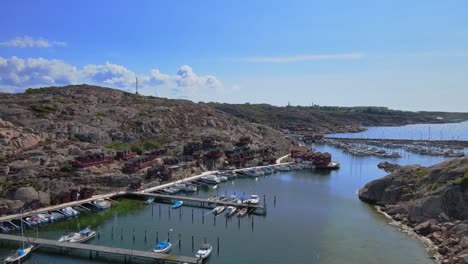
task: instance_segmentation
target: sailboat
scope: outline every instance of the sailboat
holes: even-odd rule
[[[5,258],[4,263],[13,263],[20,262],[24,259],[28,257],[34,247],[29,241],[29,239],[26,234],[27,242],[27,246],[24,240],[24,236],[25,234],[23,225],[23,221],[21,219],[21,223],[22,239],[23,237],[22,243],[22,247],[21,247],[11,254]]]

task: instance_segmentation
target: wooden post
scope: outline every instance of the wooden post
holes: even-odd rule
[[[171,215],[171,208],[172,207],[168,206],[168,215],[170,221]]]
[[[194,250],[194,237],[192,234],[192,253]]]
[[[227,230],[228,222],[228,217],[225,217],[225,226]]]
[[[181,235],[179,232],[179,244],[178,242],[179,246],[179,250],[181,247]]]
[[[263,198],[264,205],[266,205],[266,196],[264,193]]]
[[[133,241],[135,241],[135,228],[133,228]]]
[[[204,224],[204,212],[202,210],[202,224]]]
[[[156,244],[159,242],[158,233],[157,231],[156,234]]]
[[[216,226],[216,215],[214,215],[214,226]]]
[[[194,221],[194,210],[192,207],[192,225]]]
[[[252,215],[252,219],[251,217],[252,221],[251,223],[252,229],[252,233],[254,229],[254,218]]]
[[[112,226],[111,233],[111,240],[113,240],[114,232],[114,226]]]
[[[217,237],[217,255],[219,256],[220,245],[219,244],[219,237]]]
[[[145,235],[144,240],[146,245],[147,239],[147,230],[145,227]]]
[[[274,197],[274,207],[276,207],[276,194]]]
[[[121,228],[121,240],[123,240],[123,228]]]
[[[168,237],[167,241],[170,242],[170,232],[168,232]]]

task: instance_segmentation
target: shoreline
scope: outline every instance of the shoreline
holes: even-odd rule
[[[412,238],[415,238],[422,243],[427,252],[427,256],[435,262],[433,263],[441,264],[444,258],[438,251],[438,247],[430,239],[426,237],[416,233],[413,228],[407,225],[400,221],[395,220],[395,219],[381,209],[383,207],[376,205],[374,205],[376,212],[381,214],[385,216],[389,220],[390,220],[388,224],[393,226],[398,227],[399,231],[407,235]]]

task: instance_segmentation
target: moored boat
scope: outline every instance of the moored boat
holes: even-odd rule
[[[149,198],[145,201],[146,206],[147,205],[148,205],[154,202],[155,198],[153,197],[151,197]]]
[[[95,201],[94,200],[94,205],[96,206],[98,210],[102,210],[109,209],[111,206],[112,204],[113,203],[104,199],[99,199]]]
[[[244,217],[247,213],[248,212],[247,208],[244,207],[244,208],[239,209],[237,213],[237,216],[240,217]]]
[[[173,209],[176,209],[182,206],[183,205],[183,201],[179,201],[175,202],[172,206]]]
[[[202,245],[198,251],[197,252],[195,256],[198,258],[205,259],[211,254],[212,250],[212,245],[210,244],[202,244]]]
[[[214,208],[213,211],[214,214],[217,215],[221,214],[226,208],[225,206],[218,206]]]
[[[153,251],[156,253],[166,253],[171,250],[172,246],[172,244],[168,242],[165,241],[163,242],[158,243]]]
[[[226,210],[226,212],[225,216],[228,217],[232,216],[237,210],[237,208],[233,206],[228,206]]]
[[[92,238],[96,236],[96,231],[91,230],[90,228],[86,228],[78,233],[76,233],[77,235],[71,238],[68,242],[73,243],[81,243],[87,241]]]
[[[245,200],[244,203],[253,204],[258,204],[259,202],[259,197],[258,195],[252,194],[250,198],[250,199]]]
[[[34,247],[33,245],[28,245],[30,246],[20,248],[16,250],[16,251],[5,258],[4,263],[19,263],[29,256],[29,255]]]

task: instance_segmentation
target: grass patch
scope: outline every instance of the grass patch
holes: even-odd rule
[[[32,110],[39,113],[49,113],[56,110],[56,107],[52,105],[48,104],[40,104],[36,103],[31,105]]]
[[[464,190],[468,189],[468,172],[467,170],[464,174],[464,176],[456,181],[457,186],[458,185]]]
[[[128,143],[120,142],[116,142],[104,146],[107,148],[119,150],[130,150],[139,154],[140,155],[144,154],[146,151],[157,150],[155,149],[160,149],[162,146],[158,141],[149,139],[144,141]]]
[[[416,172],[416,175],[420,178],[425,176],[426,175],[426,171],[425,170],[420,168],[420,170],[419,168]]]

